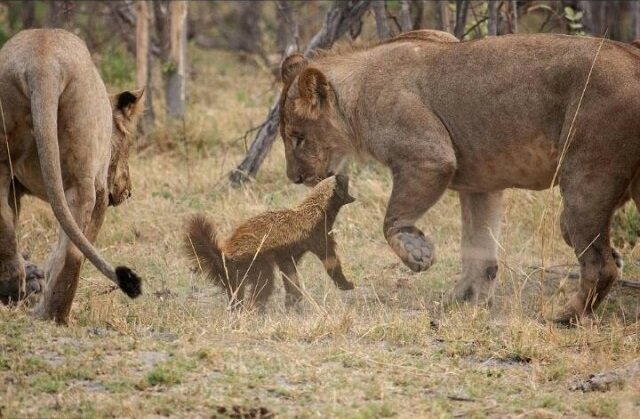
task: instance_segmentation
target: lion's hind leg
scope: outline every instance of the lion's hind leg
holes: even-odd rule
[[[71,308],[78,284],[81,266],[85,256],[71,242],[60,226],[58,244],[49,259],[46,271],[47,285],[43,300],[37,312],[44,318],[54,320],[59,323],[67,324]],[[86,181],[81,185],[69,188],[65,193],[72,214],[78,225],[90,242],[94,242],[104,218],[108,202],[105,193],[96,194],[95,185],[91,182]]]
[[[15,227],[17,216],[18,208],[13,205],[14,195],[12,189],[12,178],[9,168],[0,165],[0,301],[4,303],[15,302],[21,299],[26,295],[25,280],[26,275],[21,256],[18,251]]]
[[[501,203],[502,192],[484,193],[468,193],[460,192],[462,227],[462,239],[461,248],[463,267],[462,277],[456,285],[453,294],[453,299],[457,301],[466,301],[479,304],[492,302],[496,283],[496,278],[498,269],[497,250],[500,231],[502,210]]]
[[[610,243],[610,224],[612,215],[618,203],[625,192],[627,185],[613,183],[609,177],[590,177],[590,182],[584,182],[584,174],[575,172],[560,181],[564,207],[561,220],[564,238],[571,244],[580,263],[581,273],[579,288],[561,312],[556,318],[557,322],[568,324],[592,313],[604,299],[619,274],[617,255]],[[599,191],[598,196],[591,197],[586,190],[587,184],[590,191]]]

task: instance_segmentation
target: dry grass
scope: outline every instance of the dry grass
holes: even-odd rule
[[[133,157],[134,200],[110,212],[97,244],[112,262],[132,264],[145,278],[145,295],[134,302],[110,290],[110,284],[86,263],[69,328],[34,320],[22,309],[0,308],[0,416],[140,416],[145,415],[212,416],[219,406],[263,407],[284,417],[365,417],[516,416],[535,417],[580,416],[636,417],[640,410],[640,382],[636,379],[605,393],[582,393],[569,390],[571,383],[599,371],[621,366],[640,356],[640,298],[620,288],[614,290],[593,325],[567,330],[544,321],[543,315],[562,302],[575,283],[532,272],[529,266],[573,263],[575,258],[556,233],[550,211],[555,193],[508,191],[500,258],[499,293],[493,309],[442,306],[459,273],[459,206],[454,193],[448,193],[419,223],[436,241],[439,262],[427,273],[413,274],[401,265],[382,238],[381,225],[390,186],[390,176],[377,164],[355,164],[351,169],[355,204],[345,207],[335,226],[346,275],[358,285],[353,292],[338,292],[313,257],[299,267],[309,298],[301,314],[284,312],[282,290],[273,297],[268,316],[228,313],[224,296],[201,276],[192,272],[181,252],[181,227],[185,215],[204,210],[227,229],[247,217],[269,208],[292,205],[303,197],[306,190],[285,181],[282,146],[278,141],[256,183],[239,190],[228,189],[225,183],[215,184],[243,154],[243,141],[229,142],[251,125],[261,122],[270,101],[271,77],[228,54],[194,52],[196,81],[191,85],[186,144],[159,154],[157,143]],[[46,205],[30,200],[21,220],[20,242],[41,262],[55,242],[54,222]],[[640,276],[634,249],[625,249],[626,276]],[[142,141],[170,144],[170,135],[160,131]]]

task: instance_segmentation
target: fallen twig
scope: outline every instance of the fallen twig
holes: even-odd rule
[[[546,268],[538,266],[531,266],[528,268],[554,275],[559,276],[565,277],[569,279],[580,279],[580,274],[576,272],[570,271],[564,271],[552,268]],[[621,279],[623,278],[617,280],[615,284],[616,284],[622,287],[626,287],[634,289],[640,289],[640,279]]]
[[[628,380],[638,376],[640,376],[640,359],[636,359],[631,363],[619,368],[591,375],[588,379],[575,383],[570,386],[570,390],[586,392],[595,391],[606,391],[617,388],[622,388]]]

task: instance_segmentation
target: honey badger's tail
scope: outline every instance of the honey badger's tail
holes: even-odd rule
[[[213,224],[203,215],[199,214],[192,217],[187,221],[186,228],[185,245],[187,253],[193,258],[197,266],[201,269],[217,284],[229,291],[229,285],[227,279],[227,270],[224,263],[221,249],[218,243],[216,230]]]

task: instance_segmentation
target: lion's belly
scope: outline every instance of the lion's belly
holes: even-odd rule
[[[557,150],[539,146],[524,147],[504,148],[494,153],[476,153],[458,156],[456,171],[450,187],[456,190],[475,192],[480,192],[505,189],[506,188],[518,188],[534,190],[548,189],[552,185],[558,162],[558,154]]]

